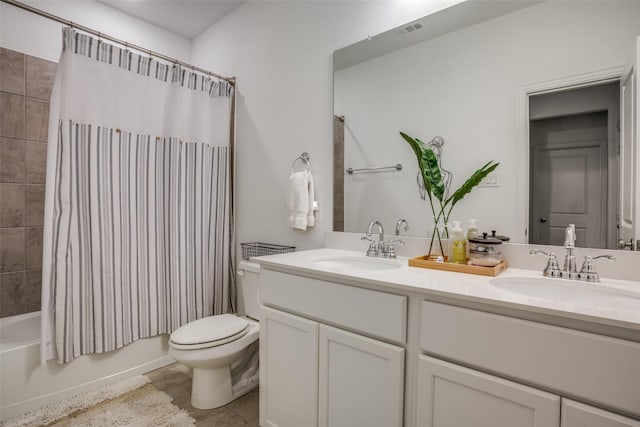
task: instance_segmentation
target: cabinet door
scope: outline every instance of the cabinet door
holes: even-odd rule
[[[560,397],[536,389],[426,356],[421,355],[419,359],[419,370],[417,404],[418,411],[417,418],[419,427],[494,427],[498,426],[521,427],[551,427],[560,425]]]
[[[403,414],[404,368],[404,349],[402,348],[324,325],[320,325],[319,338],[319,427],[353,427],[358,426],[377,427],[387,427],[402,426]]]
[[[308,426],[313,427],[317,425],[318,379],[318,323],[272,309],[261,307],[260,338],[260,425],[272,427],[295,427]]]
[[[640,421],[636,421],[625,417],[584,404],[573,401],[569,399],[562,398],[562,420],[561,427],[640,427]]]

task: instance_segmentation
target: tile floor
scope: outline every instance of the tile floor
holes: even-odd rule
[[[258,388],[223,407],[210,410],[203,410],[195,408],[190,404],[192,373],[190,369],[182,365],[176,363],[153,371],[146,374],[151,380],[155,387],[171,396],[174,404],[188,412],[196,421],[196,426],[203,427],[255,427],[259,426],[258,411],[259,405]]]

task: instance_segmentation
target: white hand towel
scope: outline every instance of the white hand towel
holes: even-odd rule
[[[292,228],[302,230],[307,230],[309,206],[314,201],[309,201],[309,176],[307,171],[293,172],[289,175],[287,202],[288,212],[287,224]]]
[[[314,204],[315,198],[314,181],[311,172],[307,170],[308,190],[308,201],[307,224],[308,227],[312,227],[315,225],[315,221]]]

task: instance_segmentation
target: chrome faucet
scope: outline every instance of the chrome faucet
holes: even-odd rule
[[[396,258],[395,247],[396,244],[404,244],[404,241],[398,239],[385,242],[384,237],[384,231],[382,223],[378,219],[370,222],[365,236],[361,236],[361,240],[366,240],[370,242],[366,255],[374,257],[381,256],[387,258]],[[377,243],[372,237],[373,230],[374,226],[378,226],[379,237]],[[399,235],[399,227],[400,221],[399,220],[396,228]],[[406,220],[403,219],[404,223],[406,224]]]
[[[543,254],[548,257],[548,261],[543,273],[544,276],[551,277],[557,277],[574,280],[583,280],[589,282],[596,282],[600,281],[600,277],[596,271],[592,261],[599,258],[604,258],[615,261],[615,257],[611,255],[602,255],[596,256],[586,255],[580,272],[577,272],[575,255],[574,254],[576,237],[574,224],[569,224],[565,230],[565,238],[564,247],[566,251],[563,271],[559,269],[557,257],[553,252],[547,252],[537,249],[531,249],[530,255]]]
[[[575,248],[576,235],[575,228],[575,224],[569,224],[565,230],[565,236],[564,247],[566,251],[564,262],[564,267],[561,273],[561,277],[570,279],[575,280],[579,280],[579,274],[577,271],[576,259],[574,254]]]
[[[365,236],[362,236],[361,240],[368,240],[370,243],[369,247],[367,251],[367,256],[377,256],[381,253],[385,253],[384,231],[382,223],[378,220],[374,220],[369,223]],[[378,227],[379,235],[379,239],[377,242],[370,237],[372,237],[373,227],[377,225]]]
[[[372,235],[373,227],[377,225],[378,227],[379,234],[378,247],[378,251],[384,251],[384,231],[382,223],[378,220],[373,220],[375,221],[371,221],[368,227],[367,232],[367,236],[371,236]]]
[[[397,221],[395,231],[395,235],[399,237],[401,228],[405,231],[408,231],[409,229],[408,223],[406,219],[402,218]],[[402,227],[402,224],[404,224],[404,227]]]

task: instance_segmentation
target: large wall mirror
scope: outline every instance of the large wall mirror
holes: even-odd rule
[[[467,223],[476,218],[480,231],[494,230],[518,243],[562,244],[563,231],[568,223],[576,223],[578,246],[616,248],[619,242],[640,239],[639,217],[640,175],[636,170],[640,153],[635,147],[639,92],[635,88],[640,30],[640,1],[541,1],[517,2],[470,0],[334,52],[334,140],[335,146],[334,227],[335,231],[364,232],[370,220],[381,220],[389,234],[400,217],[408,220],[410,235],[429,236],[434,226],[429,205],[419,195],[416,158],[399,130],[426,142],[442,137],[442,168],[452,173],[452,189],[459,187],[475,170],[491,159],[500,163],[497,171],[458,204],[450,218]]]

